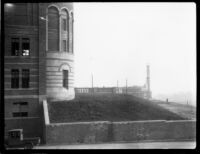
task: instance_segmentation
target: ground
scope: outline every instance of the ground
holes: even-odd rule
[[[37,146],[33,148],[35,149],[195,149],[196,147],[196,142],[194,141],[180,141],[158,142],[148,142],[143,141],[144,142],[121,143],[111,143],[93,144],[75,144],[71,145],[67,144],[60,145],[62,144],[56,145],[51,145]]]
[[[99,94],[91,95],[78,95],[75,99],[70,101],[52,102],[48,101],[49,114],[51,123],[73,122],[86,121],[124,121],[147,120],[180,120],[189,119],[188,117],[184,117],[172,112],[167,109],[162,107],[164,105],[158,105],[157,103],[140,98],[129,95],[119,94]]]
[[[158,105],[174,113],[175,113],[184,118],[195,120],[196,120],[196,107],[194,106],[183,104],[181,104],[173,102],[164,102],[161,101],[157,102]]]

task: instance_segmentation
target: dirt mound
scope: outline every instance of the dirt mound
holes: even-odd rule
[[[86,121],[128,121],[149,120],[183,120],[183,118],[176,114],[167,110],[152,102],[147,100],[129,95],[119,94],[101,94],[89,95],[91,94],[85,95],[78,95],[74,100],[68,101],[56,102],[52,102],[48,101],[49,114],[51,123],[75,122]]]

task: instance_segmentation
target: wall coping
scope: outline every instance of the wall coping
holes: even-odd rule
[[[47,99],[43,100],[43,105],[44,115],[45,125],[46,125],[50,124],[49,119],[48,109],[47,100],[45,100]]]
[[[40,119],[40,117],[14,117],[16,118],[10,117],[12,118],[5,118],[5,120],[21,120],[24,119],[22,120],[31,119]]]
[[[64,125],[73,125],[86,124],[98,124],[109,123],[113,123],[109,121],[93,121],[89,122],[74,122],[60,123],[51,123],[47,125],[53,125],[57,126]]]
[[[58,123],[48,123],[48,124],[46,123],[47,126],[54,126],[69,125],[73,125],[88,124],[105,124],[103,123],[112,124],[122,124],[137,123],[160,123],[158,122],[167,123],[173,123],[188,122],[196,122],[196,120],[168,120],[170,121],[166,120],[148,120],[146,121],[121,121],[117,122],[105,121],[99,121],[83,122],[74,122]]]

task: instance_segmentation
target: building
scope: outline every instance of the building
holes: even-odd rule
[[[5,130],[16,128],[23,128],[24,130],[25,136],[42,136],[42,118],[43,114],[42,109],[42,101],[46,99],[51,101],[64,100],[69,100],[75,97],[73,81],[74,79],[74,65],[73,36],[73,3],[6,3],[4,6],[4,35],[5,41],[4,64],[4,84],[5,120]]]
[[[145,87],[139,86],[133,86],[129,87],[125,88],[127,87],[97,87],[91,88],[83,87],[75,88],[75,93],[76,95],[83,94],[93,94],[91,93],[100,94],[127,94],[142,98],[146,99],[150,99],[149,97],[149,93],[146,89]]]
[[[120,92],[119,88],[113,87],[95,87],[91,88],[85,87],[78,87],[80,88],[75,88],[75,93],[78,94],[86,94],[99,93],[103,93],[101,94],[106,93],[104,94],[108,93],[112,94],[113,93],[118,93]]]
[[[149,92],[145,87],[141,86],[132,86],[128,87],[127,88],[125,87],[120,88],[122,89],[122,93],[131,95],[142,98],[146,99],[150,99],[149,94]]]
[[[83,87],[75,88],[75,92],[77,95],[80,94],[86,94],[99,93],[112,94],[110,93],[123,94],[127,94],[142,98],[147,99],[151,99],[151,95],[150,84],[150,69],[148,64],[147,66],[147,73],[146,82],[144,86],[135,86],[119,87],[92,87],[94,88]]]

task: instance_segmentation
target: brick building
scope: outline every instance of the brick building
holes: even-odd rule
[[[5,130],[16,128],[23,128],[25,136],[42,136],[42,101],[47,98],[52,101],[57,100],[68,100],[73,99],[75,95],[74,92],[73,80],[74,78],[73,74],[74,68],[73,63],[74,63],[73,40],[73,3],[6,3],[4,6],[4,38],[5,42],[4,63],[4,84],[5,120]]]

